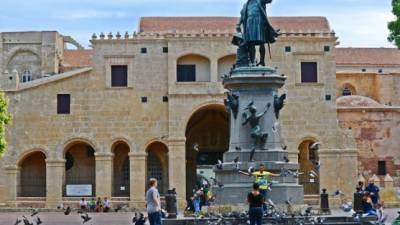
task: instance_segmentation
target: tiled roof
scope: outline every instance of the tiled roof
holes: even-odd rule
[[[336,62],[338,66],[343,65],[400,65],[400,50],[393,48],[336,48]]]
[[[64,53],[62,62],[62,66],[66,68],[77,68],[90,67],[92,63],[92,60],[93,50],[65,50]]]
[[[139,24],[139,32],[156,32],[161,33],[174,32],[178,33],[191,32],[223,32],[223,31],[231,33],[235,31],[236,24],[238,23],[238,17],[141,17]],[[270,17],[270,20],[275,29],[280,29],[285,32],[330,32],[331,30],[328,21],[325,17]]]

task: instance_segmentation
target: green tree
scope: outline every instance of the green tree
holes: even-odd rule
[[[388,40],[393,43],[399,48],[400,48],[400,0],[392,0],[392,11],[396,18],[395,20],[388,23],[388,27],[390,31],[390,36],[389,34]]]
[[[7,141],[6,143],[5,134],[5,126],[11,122],[11,116],[9,112],[8,111],[8,101],[4,93],[2,92],[0,92],[0,157],[2,156],[6,149]]]

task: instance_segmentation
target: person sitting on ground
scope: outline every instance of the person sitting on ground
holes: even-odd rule
[[[102,200],[99,196],[96,202],[96,204],[95,211],[98,212],[102,212],[103,210]]]
[[[80,209],[84,211],[87,210],[87,206],[88,204],[86,200],[84,199],[86,198],[81,198],[80,203],[79,201]]]
[[[368,191],[370,194],[374,208],[376,205],[379,201],[379,187],[376,185],[375,184],[374,179],[370,178],[369,180],[369,184],[365,187],[365,191]]]
[[[264,198],[262,194],[260,192],[258,183],[254,183],[253,186],[253,190],[248,194],[247,199],[247,200],[249,204],[249,215],[250,225],[262,225],[263,211]]]
[[[105,197],[103,203],[103,212],[109,212],[110,210],[110,201],[106,198],[108,197]]]
[[[364,195],[362,200],[362,204],[363,212],[365,216],[375,216],[377,215],[375,209],[373,208],[373,204],[370,193],[366,191],[365,193],[364,191]]]
[[[95,211],[96,207],[96,201],[93,197],[91,200],[90,199],[88,203],[89,209],[91,212]]]

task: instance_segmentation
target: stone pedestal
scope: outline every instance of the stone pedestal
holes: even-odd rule
[[[145,209],[145,188],[147,184],[146,175],[146,153],[141,153],[133,152],[129,154],[130,162],[130,207],[132,208]]]
[[[46,208],[53,209],[57,208],[63,201],[63,179],[65,168],[65,160],[46,160]]]
[[[110,199],[111,198],[112,190],[112,185],[113,159],[113,155],[111,154],[101,153],[97,153],[95,154],[96,166],[96,196],[102,197],[102,198],[106,197]]]
[[[231,76],[224,79],[223,83],[225,88],[229,90],[231,94],[238,96],[238,111],[236,117],[234,112],[230,109],[230,142],[229,151],[224,154],[222,170],[215,169],[217,181],[224,184],[223,188],[214,187],[214,191],[217,195],[216,204],[235,204],[246,203],[246,197],[251,188],[255,178],[238,174],[238,169],[246,171],[251,166],[257,169],[260,164],[264,164],[267,171],[279,174],[283,168],[294,171],[300,169],[297,163],[285,163],[284,158],[288,156],[288,152],[283,149],[283,144],[281,140],[280,124],[275,112],[274,103],[275,96],[279,98],[278,91],[285,83],[286,77],[276,74],[276,71],[267,67],[241,67],[233,70]],[[303,187],[297,184],[297,178],[290,176],[285,177],[270,177],[270,180],[274,180],[278,182],[272,186],[272,190],[269,195],[272,201],[276,203],[283,203],[289,199],[295,204],[303,204]],[[267,112],[260,119],[259,124],[262,133],[267,133],[268,137],[265,143],[256,145],[256,150],[252,162],[249,161],[251,152],[254,147],[254,140],[251,136],[251,125],[243,125],[244,120],[243,115],[245,113],[249,114],[249,110],[245,108],[252,104],[258,109],[256,114],[260,114],[268,108]],[[238,157],[239,161],[237,165],[232,161]]]

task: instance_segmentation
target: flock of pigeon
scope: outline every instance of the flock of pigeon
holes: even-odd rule
[[[21,225],[19,224],[26,225],[38,225],[43,224],[43,222],[39,216],[39,210],[37,209],[32,209],[32,212],[30,216],[32,218],[28,218],[24,215],[22,215],[22,217],[17,218],[14,224],[15,225]],[[135,212],[132,222],[133,225],[143,225],[147,222],[147,217],[145,217],[143,213],[141,213]],[[81,220],[82,218],[82,224],[86,224],[88,222],[92,220],[92,218],[88,213],[84,213],[80,210],[78,210],[78,215],[79,213]],[[69,216],[71,214],[72,210],[69,206],[65,208],[63,206],[59,206],[58,209],[63,209],[63,213],[65,216]],[[123,208],[120,206],[115,209],[115,212],[117,212]]]

